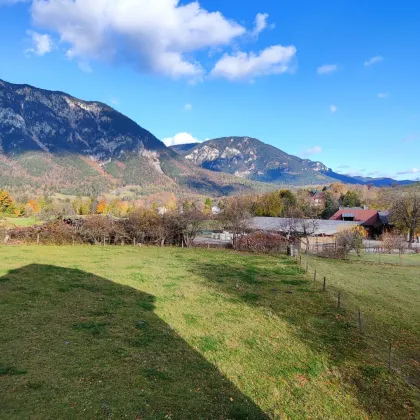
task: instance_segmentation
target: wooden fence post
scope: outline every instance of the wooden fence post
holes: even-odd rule
[[[326,291],[326,277],[324,277],[323,284],[323,291]]]
[[[40,236],[38,232],[37,237],[37,244],[41,243],[40,242]]]
[[[136,238],[134,238],[133,241],[133,245],[135,248],[136,244]]]
[[[338,292],[338,297],[337,308],[340,309],[341,309],[341,291]]]
[[[302,264],[302,257],[303,256],[299,255],[299,259],[300,267]]]
[[[316,281],[317,276],[317,272],[315,269],[314,274],[314,281]]]
[[[105,235],[103,238],[103,245],[105,248],[106,240]]]
[[[358,313],[358,322],[359,332],[362,333],[362,322],[361,311],[359,308]]]

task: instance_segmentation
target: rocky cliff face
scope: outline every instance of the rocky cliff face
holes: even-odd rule
[[[110,158],[124,158],[134,154],[142,154],[144,150],[167,151],[164,145],[150,133],[139,126],[133,121],[106,105],[98,102],[86,102],[61,92],[51,92],[24,85],[15,85],[0,81],[0,150],[6,155],[32,151],[42,151],[55,154],[65,152],[77,153],[88,156],[95,160],[106,160]]]
[[[327,183],[332,181],[321,172],[329,169],[320,162],[315,162],[290,155],[270,145],[265,144],[257,139],[245,137],[226,137],[207,141],[182,152],[187,160],[201,167],[215,171],[229,173],[244,178],[273,183],[289,183],[297,185]]]

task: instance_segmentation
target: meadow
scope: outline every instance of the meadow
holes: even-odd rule
[[[383,361],[371,348],[376,343],[368,332],[360,333],[354,320],[354,310],[362,301],[366,325],[383,325],[381,334],[403,335],[411,347],[420,341],[418,268],[380,266],[360,262],[308,261],[344,291],[342,308],[338,308],[332,285],[323,293],[320,281],[314,281],[296,261],[285,257],[263,256],[220,250],[167,248],[10,246],[0,248],[0,415],[1,419],[90,418],[175,419],[357,419],[372,418],[405,419],[419,418],[419,393],[395,372],[389,373]]]

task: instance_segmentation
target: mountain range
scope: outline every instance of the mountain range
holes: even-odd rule
[[[172,146],[171,148],[191,162],[198,166],[215,171],[229,173],[233,175],[262,182],[278,184],[297,185],[326,184],[339,181],[348,184],[371,185],[379,187],[387,187],[395,185],[409,185],[415,181],[399,181],[389,178],[376,178],[353,176],[336,173],[321,162],[304,159],[288,154],[273,146],[266,144],[255,138],[233,136],[209,140],[202,143],[195,143]]]
[[[321,163],[295,157],[256,139],[245,137],[227,137],[196,144],[167,147],[151,133],[106,104],[81,100],[62,92],[49,91],[26,85],[11,84],[0,80],[0,187],[27,193],[52,192],[70,195],[93,195],[111,191],[129,190],[136,196],[168,191],[216,196],[222,196],[241,192],[264,191],[276,188],[279,184],[293,185],[328,184],[337,180],[337,175]],[[344,182],[364,184],[375,182],[349,177]]]
[[[127,117],[105,104],[80,100],[62,92],[47,91],[27,85],[16,85],[0,80],[0,187],[13,190],[20,189],[26,192],[50,191],[73,195],[77,194],[90,195],[129,187],[136,195],[143,195],[163,191],[169,191],[220,196],[241,192],[263,190],[271,187],[227,174],[221,174],[200,168],[182,157],[166,146],[152,134]]]

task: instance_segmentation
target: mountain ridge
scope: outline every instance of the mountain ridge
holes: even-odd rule
[[[272,188],[224,174],[218,174],[198,168],[167,147],[155,136],[134,121],[105,104],[97,101],[85,101],[63,92],[40,89],[27,84],[13,84],[0,80],[0,183],[2,187],[21,188],[28,186],[35,190],[45,190],[67,194],[97,194],[132,184],[139,194],[168,190],[186,191],[214,196],[227,195],[238,192]]]
[[[251,137],[244,137],[233,136],[214,139],[189,147],[190,145],[174,148],[188,160],[198,166],[218,172],[224,172],[247,179],[277,184],[302,185],[330,183],[334,181],[321,173],[322,170],[329,169],[320,162],[315,162],[291,155],[273,146]]]
[[[297,185],[304,185],[340,182],[357,185],[374,185],[378,187],[386,187],[396,185],[408,185],[414,182],[409,180],[398,181],[390,178],[373,178],[355,177],[343,174],[338,174],[321,162],[304,159],[289,154],[280,149],[252,137],[233,136],[213,139],[200,143],[195,143],[171,146],[172,150],[182,155],[197,165],[211,170],[230,173],[250,179],[277,184],[293,183]],[[253,142],[254,150],[244,154],[238,148],[239,144],[248,141]],[[234,150],[226,151],[229,141]],[[266,159],[267,153],[271,158]]]

